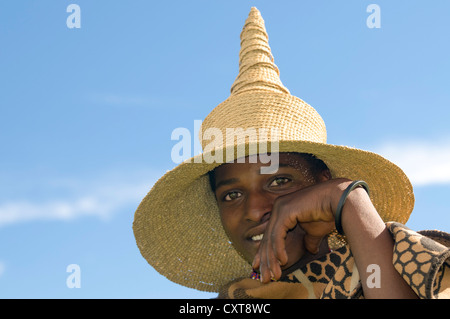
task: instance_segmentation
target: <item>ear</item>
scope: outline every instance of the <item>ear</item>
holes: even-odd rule
[[[324,169],[316,177],[318,182],[324,182],[332,179],[331,173],[329,169]]]

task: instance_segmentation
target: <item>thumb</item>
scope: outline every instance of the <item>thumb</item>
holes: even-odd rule
[[[319,251],[320,245],[324,237],[325,236],[315,236],[307,234],[305,234],[304,239],[304,244],[307,251],[313,254],[317,254]]]

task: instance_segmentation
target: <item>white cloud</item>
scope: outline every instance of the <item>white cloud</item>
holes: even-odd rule
[[[450,140],[432,141],[421,141],[393,142],[389,142],[374,151],[398,165],[406,174],[410,178],[411,182],[414,186],[425,186],[435,184],[450,184]]]
[[[45,181],[45,185],[58,189],[65,188],[64,196],[49,196],[42,200],[30,200],[26,198],[18,200],[0,202],[0,227],[18,223],[39,220],[70,220],[85,216],[90,216],[100,218],[107,218],[127,205],[136,207],[145,195],[161,173],[136,172],[132,174],[127,174],[125,178],[121,175],[114,175],[75,179],[64,179]],[[407,175],[415,187],[437,184],[450,184],[450,140],[438,142],[419,141],[397,142],[390,142],[377,147],[374,151],[398,165]]]
[[[148,174],[145,174],[134,180],[127,178],[121,179],[116,176],[111,179],[111,176],[98,179],[88,180],[69,180],[65,182],[57,181],[47,181],[43,187],[56,184],[60,186],[65,185],[66,189],[65,194],[58,197],[49,195],[47,199],[43,200],[30,200],[26,198],[18,200],[0,202],[0,227],[25,222],[40,220],[70,220],[85,216],[91,216],[106,219],[116,212],[127,205],[136,207],[149,190],[154,180],[153,178],[148,178]]]

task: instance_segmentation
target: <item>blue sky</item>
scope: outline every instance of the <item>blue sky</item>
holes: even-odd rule
[[[238,69],[239,35],[251,7],[256,6],[264,17],[272,51],[283,83],[291,92],[316,108],[327,125],[328,143],[351,146],[379,153],[401,166],[414,184],[416,200],[415,209],[407,225],[414,230],[435,229],[450,231],[450,214],[446,201],[450,193],[450,42],[449,1],[323,1],[88,1],[46,0],[42,1],[2,1],[0,5],[0,298],[208,298],[214,295],[175,285],[155,272],[140,255],[135,243],[131,226],[135,209],[156,180],[175,165],[170,156],[172,147],[171,132],[180,126],[193,130],[194,120],[202,120],[214,107],[227,98]],[[381,8],[381,28],[368,28],[366,7],[374,2]],[[66,7],[73,3],[79,5],[81,12],[81,28],[68,28]],[[66,284],[69,264],[78,264],[81,270],[81,287],[69,289]]]

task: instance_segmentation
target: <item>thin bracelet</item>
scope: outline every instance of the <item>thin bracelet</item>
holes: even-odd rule
[[[351,191],[360,186],[362,186],[366,191],[369,195],[369,187],[366,182],[362,181],[363,180],[359,180],[353,182],[346,188],[341,197],[338,204],[335,215],[335,227],[339,234],[344,235],[344,232],[342,227],[341,218],[343,207],[348,196]]]

